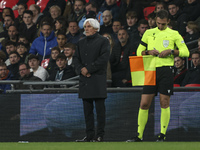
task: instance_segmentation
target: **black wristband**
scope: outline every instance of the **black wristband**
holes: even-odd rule
[[[171,49],[171,55],[174,55],[174,51],[175,50]]]

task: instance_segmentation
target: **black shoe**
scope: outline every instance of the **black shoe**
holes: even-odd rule
[[[76,142],[93,142],[93,139],[88,139],[86,136],[82,139],[77,139]]]
[[[143,140],[139,138],[138,137],[138,136],[135,137],[130,139],[125,142],[142,142]]]
[[[164,134],[160,133],[158,136],[158,140],[157,138],[156,142],[161,142],[165,141],[166,137]]]
[[[103,142],[103,138],[102,137],[98,137],[94,139],[94,142]]]

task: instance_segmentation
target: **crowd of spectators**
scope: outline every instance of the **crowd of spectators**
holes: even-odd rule
[[[147,29],[156,27],[155,17],[157,11],[164,9],[168,10],[171,20],[168,27],[177,31],[183,36],[186,43],[193,43],[188,45],[190,51],[196,50],[195,54],[191,55],[193,64],[186,68],[186,58],[175,57],[175,74],[174,72],[175,83],[183,85],[190,83],[188,78],[192,72],[199,71],[200,60],[198,58],[198,63],[194,62],[197,58],[193,56],[199,56],[200,46],[199,34],[200,22],[200,2],[197,0],[145,0],[138,1],[130,0],[90,0],[86,2],[85,0],[49,0],[45,8],[41,13],[40,6],[33,4],[27,7],[28,0],[21,0],[12,8],[5,7],[2,11],[0,25],[0,74],[1,80],[22,80],[61,81],[77,75],[74,68],[73,57],[76,49],[76,45],[79,40],[85,37],[83,27],[84,21],[88,18],[94,18],[98,20],[100,24],[100,34],[108,39],[111,45],[110,56],[107,72],[108,72],[107,79],[112,81],[112,87],[124,87],[131,86],[129,64],[129,56],[135,56],[137,48],[144,33]],[[145,19],[143,9],[150,6],[155,6],[155,10]],[[4,85],[0,85],[1,90],[5,93],[5,89],[9,89],[11,86]],[[12,10],[17,9],[19,15],[16,18]],[[15,88],[27,88],[21,86]],[[188,80],[184,79],[185,74]],[[200,84],[200,75],[198,81]]]

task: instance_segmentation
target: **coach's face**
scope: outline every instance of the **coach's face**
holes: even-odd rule
[[[97,29],[96,29],[92,26],[91,26],[89,22],[87,22],[84,27],[85,31],[85,35],[88,36],[94,35],[97,31]]]

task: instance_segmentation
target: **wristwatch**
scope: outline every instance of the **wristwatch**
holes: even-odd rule
[[[171,49],[171,55],[174,55],[174,51],[175,50]]]
[[[148,52],[148,50],[145,50],[145,55],[149,55]]]

